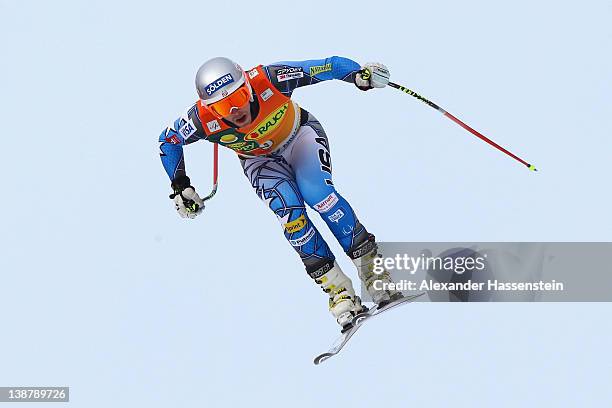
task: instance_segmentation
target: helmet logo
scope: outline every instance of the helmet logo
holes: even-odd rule
[[[234,80],[232,76],[232,75],[228,73],[209,84],[205,89],[208,96],[211,96],[218,90],[235,81]]]

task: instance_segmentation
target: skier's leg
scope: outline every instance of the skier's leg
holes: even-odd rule
[[[282,156],[266,157],[241,158],[241,163],[245,173],[255,191],[276,215],[284,230],[285,237],[297,252],[305,265],[307,273],[316,281],[329,296],[329,308],[340,325],[345,326],[362,307],[355,295],[351,281],[341,270],[335,261],[335,257],[322,237],[307,215],[303,198],[295,181],[295,175],[291,167]]]
[[[316,118],[309,112],[307,120],[299,130],[300,134],[292,145],[290,151],[285,154],[296,175],[296,181],[306,202],[319,213],[345,251],[356,265],[360,279],[375,303],[379,303],[391,300],[399,296],[396,291],[374,289],[374,282],[391,283],[388,271],[377,275],[373,271],[373,265],[374,259],[378,254],[374,236],[367,231],[357,218],[354,211],[348,202],[336,190],[332,180],[332,169],[329,143],[326,133]]]
[[[295,173],[297,183],[306,203],[320,214],[344,250],[347,254],[351,248],[355,248],[368,239],[368,232],[358,220],[351,206],[335,188],[332,179],[332,166],[328,138],[321,125],[312,114],[308,113],[307,121],[300,127],[299,133],[286,156]]]

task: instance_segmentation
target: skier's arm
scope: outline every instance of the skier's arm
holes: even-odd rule
[[[193,143],[206,137],[196,113],[196,109],[195,104],[189,107],[184,113],[167,127],[159,136],[160,148],[160,157],[165,170],[172,182],[177,178],[186,176],[183,150],[183,146]]]
[[[171,181],[171,186],[174,192],[169,197],[174,201],[176,210],[182,218],[193,218],[200,213],[204,207],[203,201],[191,185],[189,177],[186,175],[183,150],[183,145],[188,144],[196,140],[198,136],[196,128],[188,116],[177,119],[172,126],[167,127],[161,134],[159,138],[160,146],[160,156],[163,166]]]
[[[300,61],[283,61],[264,66],[264,70],[270,80],[279,91],[288,96],[290,96],[295,89],[299,87],[310,85],[329,80],[336,79],[351,83],[355,83],[355,78],[361,69],[360,64],[348,58],[335,56],[323,59]]]
[[[160,157],[164,168],[172,183],[176,178],[186,176],[183,150],[184,140],[173,127],[169,126],[163,131],[159,137],[160,147]]]

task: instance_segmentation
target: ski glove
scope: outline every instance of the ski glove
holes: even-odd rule
[[[181,177],[177,177],[172,183],[172,187],[175,192],[169,196],[174,201],[176,210],[182,218],[188,218],[192,219],[199,215],[205,207],[203,201],[195,190],[190,184],[190,180],[186,175]]]
[[[388,84],[390,77],[389,71],[385,65],[378,63],[366,63],[356,75],[354,81],[356,86],[360,89],[364,91],[374,88],[383,88]]]

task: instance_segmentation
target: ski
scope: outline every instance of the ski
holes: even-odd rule
[[[368,310],[355,316],[352,322],[352,327],[346,331],[333,343],[331,348],[326,352],[319,355],[314,359],[314,364],[318,365],[330,358],[336,355],[341,351],[351,338],[363,324],[367,320],[391,309],[411,302],[417,298],[425,294],[425,292],[414,295],[405,296],[393,302],[388,303],[381,307],[377,304]]]
[[[341,334],[341,336],[333,343],[331,348],[326,352],[319,355],[314,359],[314,364],[318,365],[323,362],[335,355],[339,353],[353,335],[360,327],[363,322],[362,320],[358,325],[354,325],[348,330]]]

